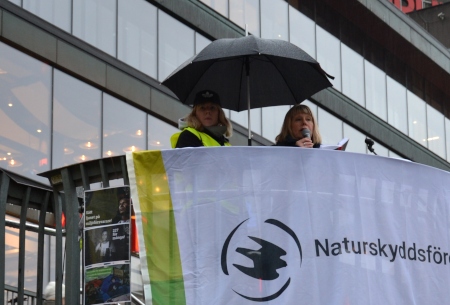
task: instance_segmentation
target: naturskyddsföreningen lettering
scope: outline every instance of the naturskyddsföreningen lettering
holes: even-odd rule
[[[382,243],[379,238],[377,242],[357,241],[350,240],[345,236],[341,242],[333,242],[330,244],[328,238],[321,242],[315,238],[315,248],[316,256],[319,257],[322,255],[329,256],[336,256],[344,254],[344,252],[349,254],[351,253],[363,255],[368,255],[384,257],[388,258],[392,262],[399,258],[408,260],[440,264],[450,264],[450,257],[449,253],[440,251],[440,247],[429,245],[426,249],[417,247],[415,243],[408,246],[404,240],[401,245],[395,244],[390,244]]]

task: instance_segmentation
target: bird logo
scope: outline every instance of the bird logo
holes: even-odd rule
[[[240,253],[251,259],[253,261],[254,267],[245,267],[240,265],[232,264],[243,273],[256,279],[269,280],[274,280],[280,276],[276,270],[287,266],[287,263],[279,257],[286,255],[286,251],[272,243],[266,241],[259,238],[249,236],[249,238],[253,240],[262,246],[259,250],[254,250],[242,248],[237,248],[236,252]]]
[[[235,251],[251,260],[254,266],[244,266],[237,264],[232,264],[235,268],[245,275],[261,281],[272,281],[278,279],[280,275],[277,270],[288,267],[288,263],[282,257],[288,253],[279,246],[271,242],[261,238],[252,236],[247,237],[261,246],[259,249],[252,249],[241,247],[237,247]],[[266,302],[278,298],[289,286],[291,280],[289,277],[284,284],[276,292],[260,297],[253,297],[237,291],[233,289],[235,293],[246,299],[257,302]],[[246,219],[239,224],[230,232],[223,245],[221,255],[221,263],[222,271],[225,275],[229,275],[227,260],[227,256],[228,250],[231,240],[241,225],[249,219]],[[283,223],[275,219],[268,219],[263,222],[275,226],[282,230],[293,239],[298,249],[301,264],[302,252],[300,242],[293,230]]]

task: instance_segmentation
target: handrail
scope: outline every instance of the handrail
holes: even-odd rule
[[[20,223],[21,222],[12,220],[6,219],[5,220],[5,224],[6,226],[18,229],[20,229]],[[38,233],[39,227],[38,225],[27,223],[25,226],[27,231]],[[47,235],[56,236],[56,229],[45,227],[44,229],[44,233]],[[63,237],[65,234],[65,229],[63,229],[62,231]]]

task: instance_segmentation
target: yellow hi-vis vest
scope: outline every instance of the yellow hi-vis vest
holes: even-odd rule
[[[205,147],[217,146],[221,146],[214,138],[207,134],[203,132],[198,131],[194,128],[190,127],[186,127],[183,131],[187,130],[196,135]],[[182,131],[180,131],[172,135],[170,139],[172,148],[175,148],[178,141],[178,139]],[[224,142],[224,146],[231,146],[228,142]]]

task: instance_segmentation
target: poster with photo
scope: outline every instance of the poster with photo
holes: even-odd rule
[[[85,208],[84,227],[87,229],[92,227],[96,227],[119,223],[129,223],[131,214],[130,212],[131,208],[130,189],[127,185],[123,187],[113,188],[109,188],[93,191],[85,191]]]
[[[107,263],[115,261],[130,261],[129,240],[129,225],[119,224],[91,229],[85,231],[85,266],[89,266],[93,264],[103,263]]]
[[[85,287],[90,289],[85,289],[85,304],[101,304],[110,302],[125,301],[131,301],[130,294],[130,278],[129,274],[130,264],[130,226],[131,208],[130,189],[127,185],[123,187],[109,188],[92,191],[85,191],[84,237],[83,247],[84,259],[84,279]],[[101,282],[103,283],[100,290],[96,285]]]
[[[129,302],[131,297],[130,292],[130,268],[129,264],[119,264],[115,265],[112,265],[92,268],[85,271],[85,288],[84,303],[85,305],[96,304],[105,304],[121,302]]]

